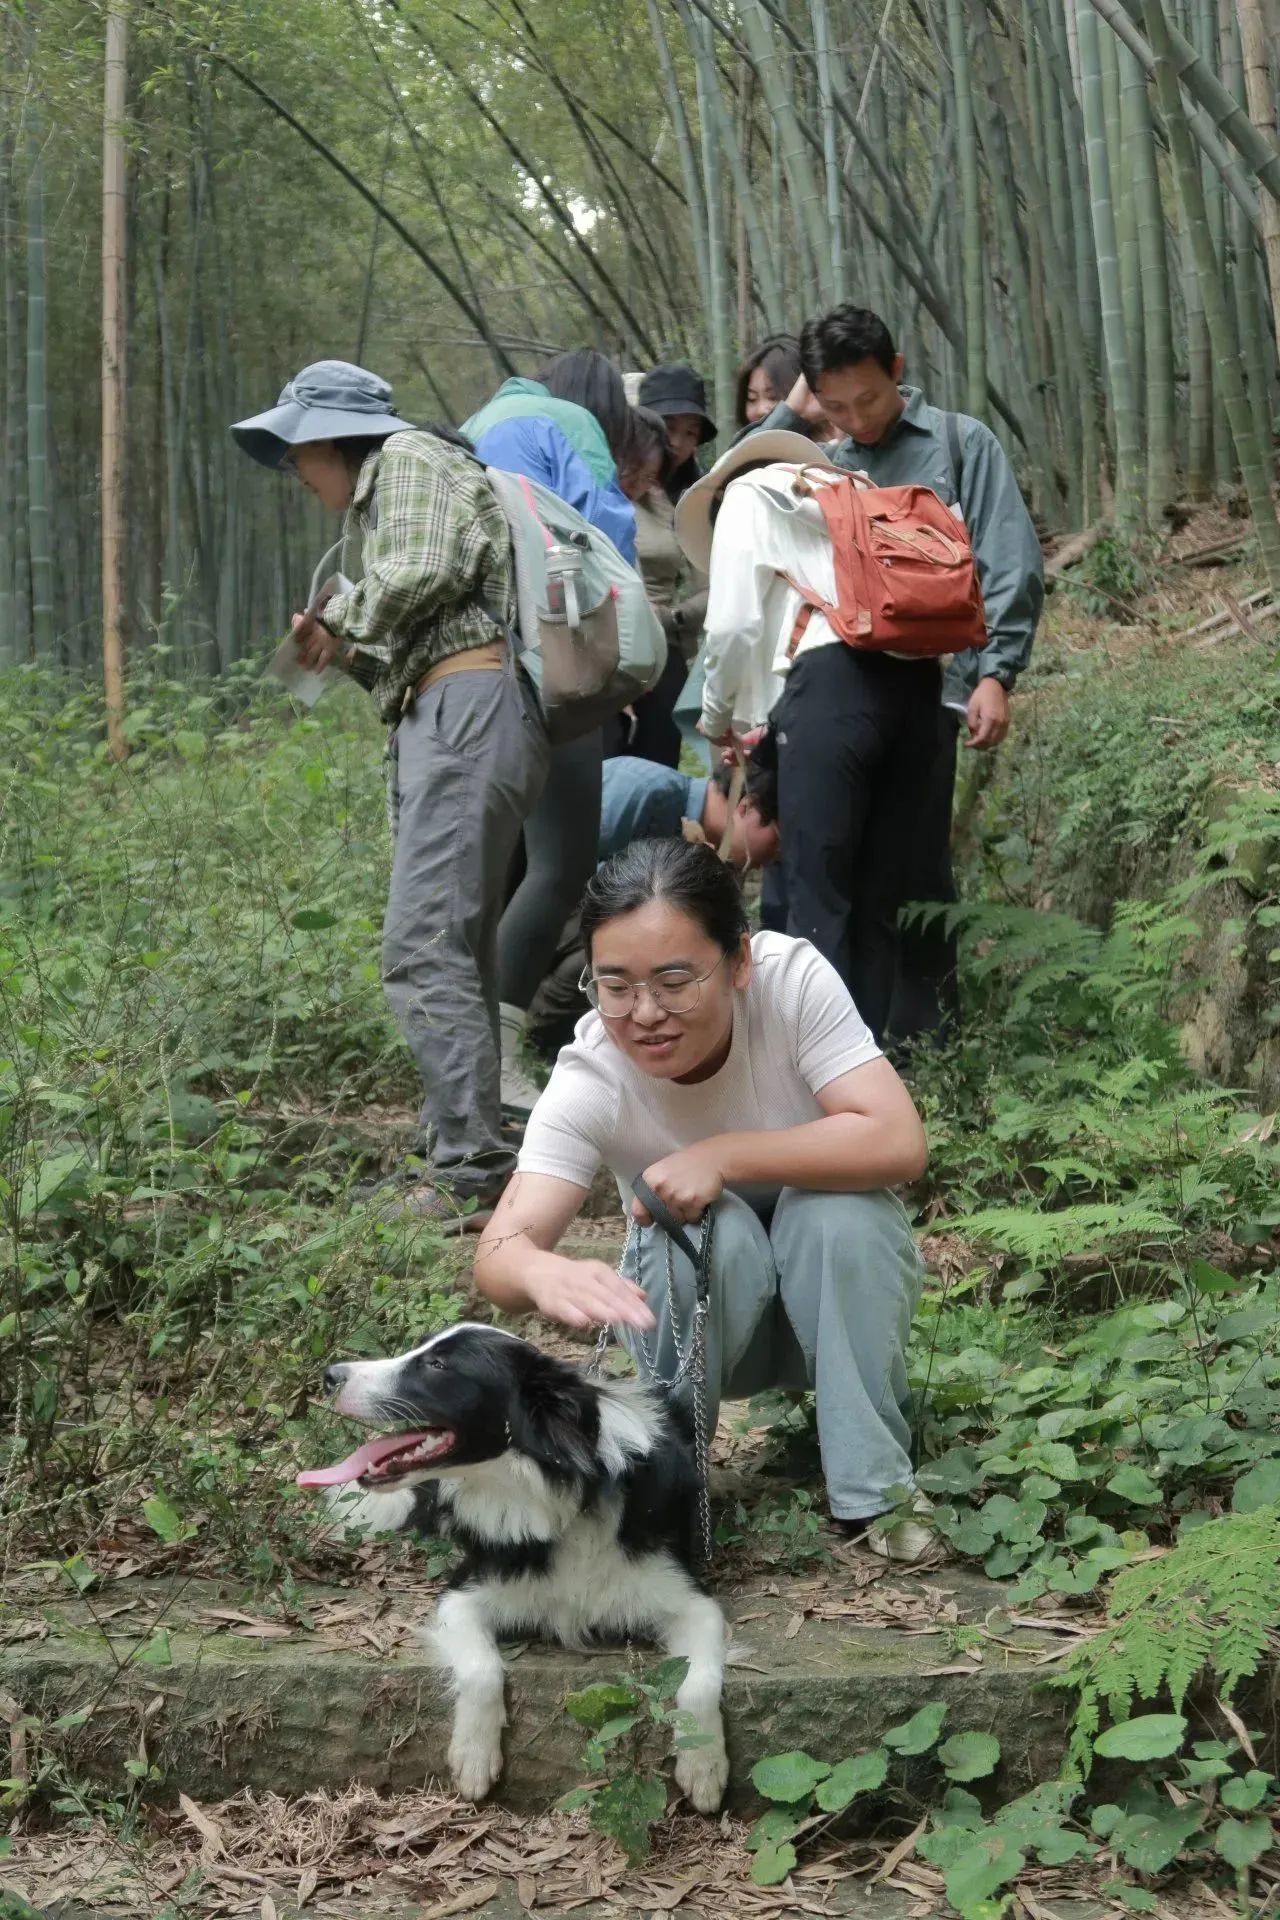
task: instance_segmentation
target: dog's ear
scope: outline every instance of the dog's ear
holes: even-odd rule
[[[598,1472],[599,1417],[595,1394],[573,1369],[538,1354],[532,1363],[522,1370],[511,1397],[509,1424],[513,1446],[553,1477],[593,1478]]]

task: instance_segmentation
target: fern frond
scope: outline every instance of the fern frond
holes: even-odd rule
[[[1175,1223],[1167,1213],[1142,1201],[1119,1201],[1112,1203],[1082,1204],[1042,1213],[1023,1207],[988,1208],[963,1216],[937,1220],[933,1230],[958,1233],[1009,1252],[1036,1267],[1058,1263],[1069,1255],[1097,1251],[1101,1245],[1138,1236],[1164,1240],[1176,1233]]]
[[[1091,1640],[1081,1645],[1050,1684],[1072,1687],[1081,1694],[1069,1752],[1070,1764],[1086,1774],[1103,1701],[1113,1719],[1126,1718],[1135,1696],[1149,1702],[1165,1687],[1179,1710],[1197,1676],[1207,1669],[1227,1699],[1242,1680],[1256,1672],[1280,1623],[1280,1507],[1271,1506],[1246,1514],[1225,1514],[1185,1534],[1166,1555],[1125,1569],[1115,1578],[1108,1597],[1108,1624]]]

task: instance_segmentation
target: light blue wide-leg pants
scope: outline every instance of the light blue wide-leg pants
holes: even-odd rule
[[[893,1506],[892,1489],[912,1486],[905,1349],[920,1290],[923,1267],[903,1204],[889,1191],[833,1194],[789,1188],[783,1190],[767,1223],[743,1198],[726,1193],[714,1208],[708,1335],[707,1414],[713,1428],[721,1399],[742,1398],[775,1386],[814,1390],[822,1462],[831,1512],[837,1518],[864,1520]],[[660,1233],[645,1232],[642,1280],[658,1325],[647,1341],[659,1377],[671,1379],[677,1360],[667,1291],[665,1245]],[[696,1290],[694,1268],[677,1248],[672,1267],[676,1319],[682,1345],[691,1333]],[[649,1370],[634,1332],[624,1336],[642,1376]]]

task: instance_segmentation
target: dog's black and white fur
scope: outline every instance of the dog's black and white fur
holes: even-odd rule
[[[459,1792],[473,1801],[486,1795],[501,1774],[505,1676],[498,1637],[536,1633],[571,1646],[598,1639],[651,1638],[690,1664],[675,1705],[692,1717],[703,1739],[676,1753],[676,1781],[698,1810],[717,1809],[729,1774],[720,1708],[726,1641],[725,1618],[693,1574],[697,1494],[696,1463],[687,1424],[661,1393],[636,1383],[595,1379],[488,1325],[462,1323],[395,1359],[333,1365],[325,1376],[335,1410],[388,1433],[428,1434],[427,1443],[380,1463],[352,1488],[332,1489],[339,1520],[368,1530],[401,1529],[451,1537],[466,1555],[428,1630],[428,1640],[451,1674],[456,1700],[448,1763]]]

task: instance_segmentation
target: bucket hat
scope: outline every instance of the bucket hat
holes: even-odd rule
[[[305,367],[285,385],[274,408],[232,425],[230,430],[238,445],[258,463],[277,469],[291,448],[307,442],[388,435],[411,428],[411,424],[391,412],[392,388],[382,377],[353,364],[337,360],[323,360]]]
[[[682,364],[663,364],[647,372],[639,383],[638,404],[664,417],[685,414],[697,415],[701,421],[699,444],[705,444],[716,437],[717,427],[708,410],[705,385],[702,378],[692,367]]]
[[[788,429],[768,429],[749,434],[728,450],[699,481],[682,496],[675,510],[675,530],[677,541],[690,562],[705,574],[709,569],[712,547],[712,507],[725,488],[743,469],[765,463],[786,463],[839,471],[827,455],[803,434]]]

